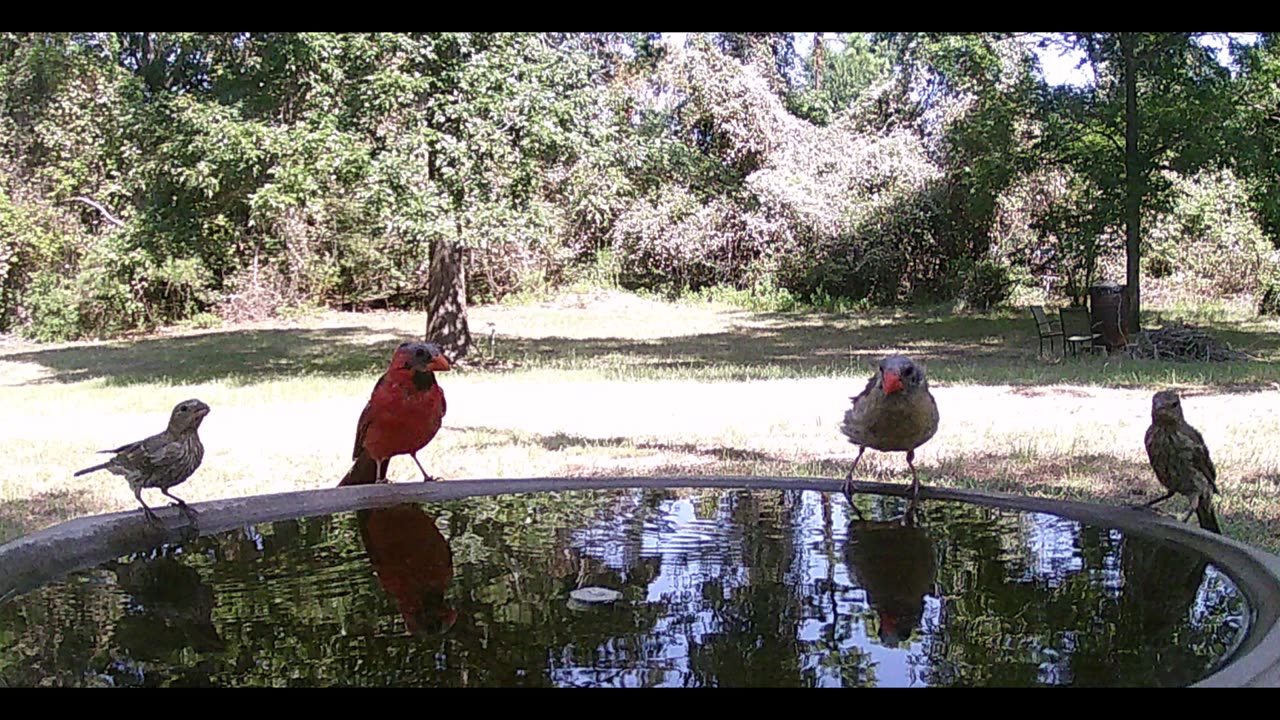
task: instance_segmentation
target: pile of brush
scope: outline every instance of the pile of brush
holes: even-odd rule
[[[1171,322],[1158,329],[1144,331],[1139,334],[1133,353],[1135,358],[1181,361],[1217,362],[1246,360],[1247,356],[1243,353],[1232,349],[1229,345],[1216,339],[1204,330],[1184,323]]]

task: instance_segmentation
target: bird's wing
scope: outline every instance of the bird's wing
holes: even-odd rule
[[[876,386],[879,379],[878,373],[870,378],[869,379],[866,386],[862,392],[850,399],[855,407],[861,400],[869,396]]]
[[[157,436],[148,440],[155,440],[155,442],[144,444],[145,458],[150,465],[158,467],[168,467],[177,462],[183,455],[185,450],[182,442],[175,438],[167,436]]]
[[[159,453],[160,449],[171,441],[170,435],[165,431],[136,442],[118,448],[116,457],[111,460],[114,464],[145,472],[150,470],[154,462],[153,456]]]
[[[1145,435],[1144,441],[1150,464],[1157,477],[1164,486],[1169,487],[1171,483],[1168,454],[1165,449],[1160,447],[1159,437],[1160,431],[1158,426],[1153,423],[1148,429]]]
[[[1185,493],[1191,492],[1187,486],[1196,487],[1200,485],[1192,471],[1205,478],[1212,490],[1216,492],[1216,471],[1209,457],[1208,449],[1198,432],[1184,424],[1177,428],[1160,429],[1154,423],[1148,430],[1146,437],[1147,451],[1151,465],[1157,476],[1166,487]]]
[[[371,394],[370,399],[364,408],[358,420],[352,459],[358,459],[362,451],[366,434],[371,423],[374,409],[374,399],[379,391],[388,381],[385,373],[377,382]]]
[[[1210,457],[1208,448],[1201,434],[1194,428],[1184,422],[1181,427],[1180,439],[1191,462],[1192,466],[1202,473],[1207,478],[1212,489],[1217,493],[1216,478],[1216,469]]]

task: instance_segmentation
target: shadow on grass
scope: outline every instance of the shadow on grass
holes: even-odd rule
[[[590,448],[621,447],[707,457],[719,461],[764,462],[782,461],[782,458],[764,452],[719,446],[698,445],[690,443],[666,443],[646,441],[637,442],[632,438],[622,437],[595,438],[558,432],[548,435],[539,435],[506,429],[481,426],[458,426],[450,429],[461,432],[476,433],[491,440],[485,444],[505,445],[509,443],[530,442],[550,451],[561,451],[567,448]]]
[[[218,381],[244,385],[292,377],[308,376],[375,375],[381,372],[398,341],[374,339],[374,330],[360,326],[324,329],[282,329],[215,332],[189,336],[151,338],[137,341],[33,351],[0,356],[3,361],[36,363],[52,370],[54,375],[25,384],[72,383],[98,378],[115,387],[168,381],[178,385]]]
[[[730,331],[639,341],[621,338],[572,339],[560,337],[534,338],[502,337],[497,355],[522,362],[526,367],[605,368],[618,377],[661,377],[665,375],[702,380],[746,380],[758,378],[869,375],[875,362],[889,352],[903,352],[924,363],[934,383],[973,383],[1024,386],[1071,384],[1134,387],[1156,384],[1209,385],[1242,393],[1270,389],[1280,380],[1280,370],[1274,362],[1190,363],[1137,360],[1129,358],[1039,356],[1034,323],[1013,311],[981,315],[898,310],[855,315],[758,313]],[[1280,357],[1280,334],[1236,329],[1234,334],[1251,340],[1250,350],[1265,360]]]
[[[727,331],[642,340],[617,337],[584,338],[499,336],[493,360],[512,361],[519,369],[597,370],[614,379],[682,378],[707,381],[826,376],[869,375],[875,361],[889,352],[904,352],[925,364],[935,383],[975,383],[1023,386],[1073,384],[1135,387],[1164,383],[1229,387],[1241,392],[1265,389],[1280,381],[1280,368],[1273,362],[1179,363],[1097,358],[1039,358],[1033,322],[1014,312],[975,315],[897,310],[854,315],[757,313]],[[340,328],[230,331],[12,354],[0,359],[40,364],[54,371],[52,377],[33,382],[76,382],[96,378],[121,386],[168,381],[179,385],[215,381],[249,384],[299,376],[377,375],[396,341],[385,339],[387,333],[356,324]],[[1280,338],[1273,333],[1246,333],[1265,358],[1280,355]],[[465,372],[513,372],[472,367]]]
[[[23,535],[78,517],[101,512],[101,507],[87,500],[85,494],[66,489],[49,491],[27,498],[0,501],[0,543],[6,543]]]

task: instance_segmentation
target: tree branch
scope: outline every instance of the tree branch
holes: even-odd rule
[[[81,196],[77,196],[70,199],[74,201],[78,201],[88,205],[99,211],[109,222],[118,227],[123,227],[125,224],[113,216],[103,206],[91,199]]]

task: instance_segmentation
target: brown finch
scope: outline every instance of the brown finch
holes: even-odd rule
[[[142,499],[141,492],[143,488],[156,488],[175,501],[182,511],[190,517],[195,514],[184,501],[170,493],[169,489],[187,480],[201,464],[204,452],[197,431],[203,419],[210,411],[209,406],[196,398],[179,403],[172,411],[168,426],[162,433],[100,453],[115,453],[113,458],[104,463],[77,471],[74,475],[79,476],[104,469],[126,479],[149,519],[156,520],[156,515]]]

